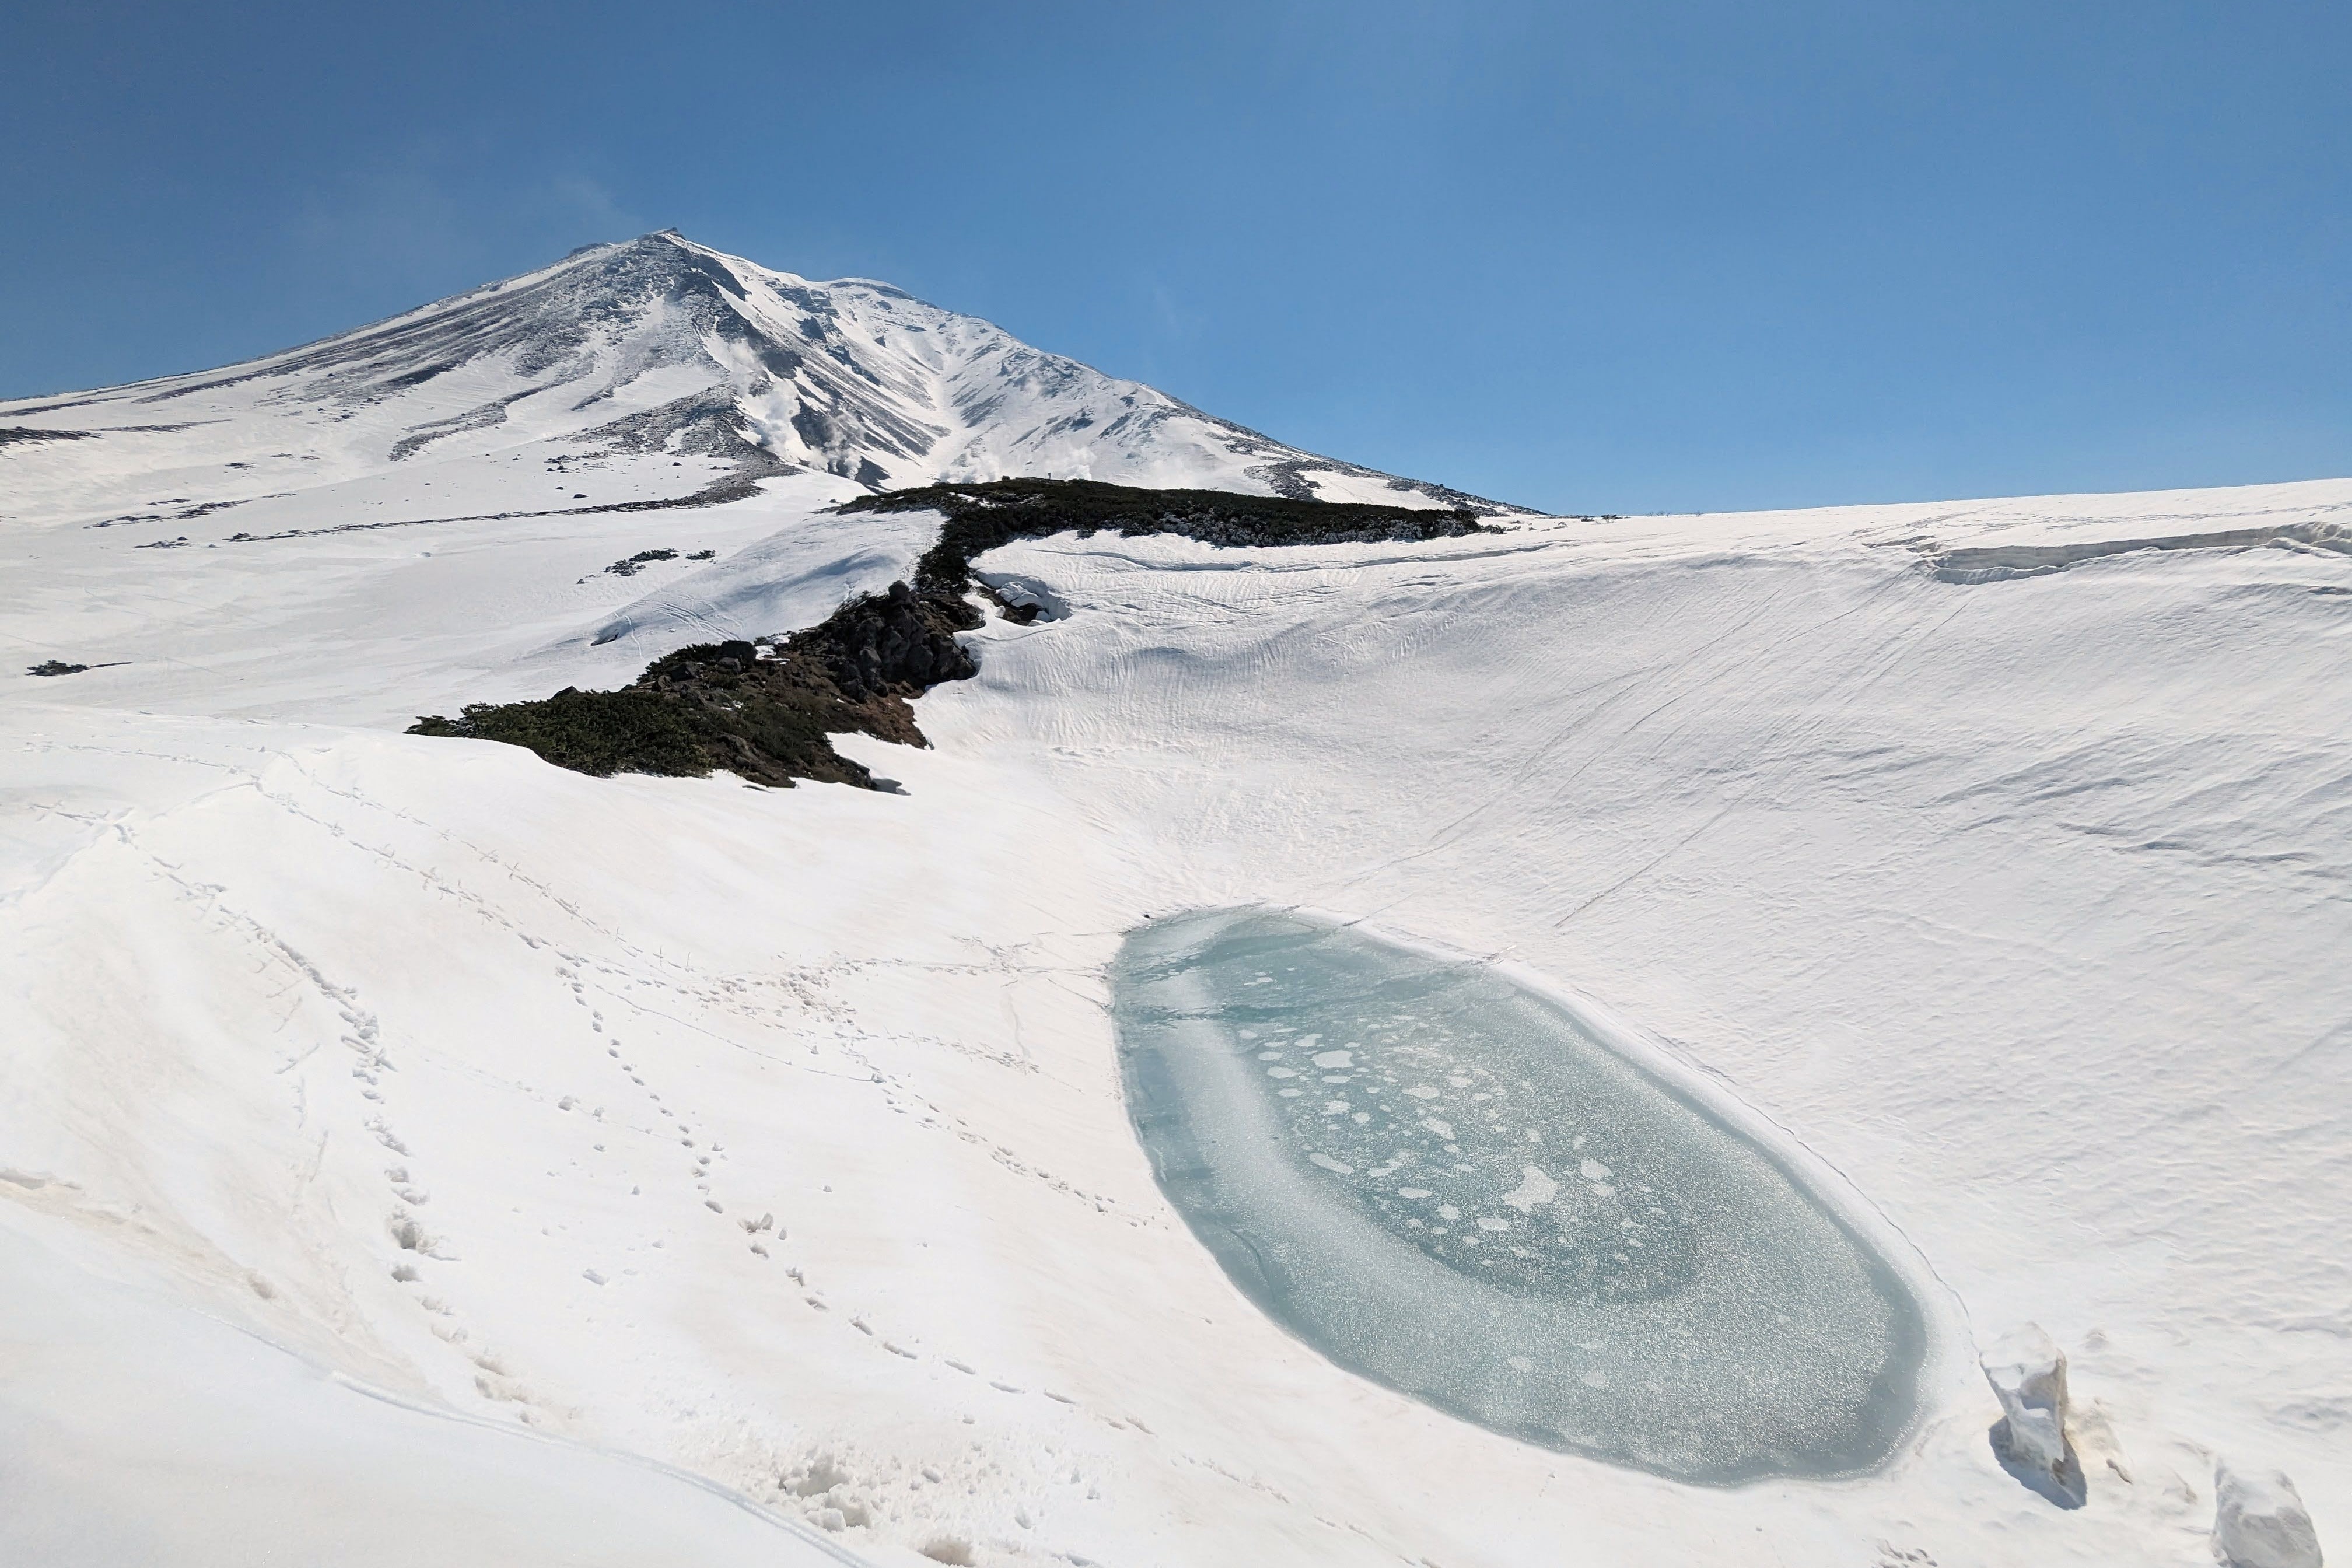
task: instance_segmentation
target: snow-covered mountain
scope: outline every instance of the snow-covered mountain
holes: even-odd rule
[[[1173,537],[1026,538],[974,558],[981,580],[1051,611],[962,633],[980,669],[916,704],[929,749],[840,740],[907,793],[565,773],[515,747],[400,733],[413,714],[626,678],[684,643],[798,626],[907,571],[939,517],[832,510],[875,485],[1005,468],[1434,502],[1444,496],[1310,459],[868,284],[801,285],[656,236],[254,366],[0,410],[0,644],[59,675],[0,679],[0,1561],[42,1568],[755,1563],[1220,1565],[2210,1564],[2218,1469],[2288,1472],[2334,1556],[2352,1551],[2352,1298],[2339,1240],[2352,1226],[2352,483],[1605,521],[1498,515],[1495,531],[1432,541],[1223,549]],[[1690,1085],[1900,1265],[1924,1322],[1916,1417],[1866,1474],[1704,1487],[1517,1441],[1352,1373],[1277,1326],[1196,1239],[1156,1181],[1122,1093],[1110,984],[1125,932],[1176,910],[1313,910],[1573,999],[1627,1060]],[[2004,1470],[1980,1352],[2032,1323],[2064,1353],[2079,1495],[2054,1499]],[[1469,1075],[1444,1079],[1473,1117],[1490,1097]]]
[[[580,251],[555,265],[308,346],[236,366],[75,395],[0,403],[0,539],[68,618],[25,661],[126,662],[148,700],[214,711],[277,712],[294,672],[363,639],[371,668],[419,672],[427,709],[626,680],[660,653],[704,636],[761,636],[816,620],[849,592],[877,588],[906,571],[935,524],[920,517],[842,522],[823,509],[879,489],[1022,474],[1530,515],[1474,496],[1307,454],[874,282],[807,282],[661,234]],[[351,685],[345,716],[374,723],[404,718],[395,680]],[[161,638],[177,650],[170,667],[145,657]],[[616,575],[608,566],[651,552],[655,561]]]
[[[988,322],[929,305],[885,284],[856,279],[817,283],[721,254],[666,230],[630,242],[586,247],[553,266],[301,348],[227,368],[79,395],[0,403],[0,441],[76,446],[58,473],[92,519],[152,502],[109,487],[102,477],[169,472],[189,495],[153,504],[215,509],[285,490],[314,496],[321,482],[401,474],[420,493],[440,470],[560,455],[569,474],[592,462],[605,502],[617,481],[634,500],[736,498],[758,479],[803,471],[839,476],[868,489],[1018,475],[1207,487],[1297,497],[1513,510],[1444,488],[1311,455],[1192,407],[1151,388],[1027,346]],[[548,485],[499,489],[501,504],[552,510],[571,491]],[[16,475],[8,511],[60,497]]]

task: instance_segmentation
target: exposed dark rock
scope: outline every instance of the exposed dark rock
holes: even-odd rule
[[[53,430],[25,426],[0,426],[0,447],[14,443],[36,443],[94,439],[97,433],[75,430]]]
[[[455,434],[490,427],[506,422],[510,405],[562,383],[559,382],[542,385],[533,385],[495,399],[455,416],[416,426],[389,449],[389,459],[396,462],[406,458],[431,443]],[[382,384],[383,390],[394,390],[457,367],[450,365],[435,366]]]

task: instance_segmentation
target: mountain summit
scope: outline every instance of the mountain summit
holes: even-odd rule
[[[1438,486],[1318,457],[1203,413],[1151,388],[1027,346],[989,322],[940,309],[874,280],[813,281],[719,253],[667,230],[622,243],[584,247],[549,268],[469,291],[321,342],[228,368],[61,399],[0,405],[15,440],[58,439],[228,421],[244,442],[301,453],[351,476],[432,458],[483,458],[547,439],[602,456],[707,459],[693,466],[722,499],[743,494],[761,478],[801,471],[835,475],[873,490],[1011,476],[1097,479],[1147,486],[1192,485],[1298,498],[1511,510]]]

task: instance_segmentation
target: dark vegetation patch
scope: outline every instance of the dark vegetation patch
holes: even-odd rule
[[[686,647],[655,661],[635,683],[617,691],[564,690],[547,700],[467,706],[458,719],[425,716],[410,733],[490,740],[525,746],[555,764],[599,776],[625,772],[697,777],[722,768],[756,783],[787,786],[796,777],[877,787],[869,771],[834,750],[831,734],[857,731],[909,745],[926,745],[907,700],[942,681],[968,677],[978,668],[953,635],[980,624],[980,616],[958,596],[919,596],[904,584],[845,604],[824,622],[770,645],[734,641]]]
[[[918,563],[916,586],[922,591],[962,594],[970,584],[970,561],[1013,540],[1076,531],[1085,536],[1108,528],[1126,536],[1175,534],[1219,546],[1257,546],[1426,540],[1488,531],[1472,510],[1408,508],[1246,495],[1213,489],[1150,489],[1085,480],[1009,479],[987,482],[935,485],[855,499],[837,509],[845,512],[938,510],[947,518],[939,541]]]
[[[1173,533],[1221,546],[1424,540],[1490,531],[1471,512],[1248,496],[1216,490],[1147,489],[1096,482],[1015,479],[982,483],[940,485],[856,499],[840,511],[939,510],[946,519],[938,542],[919,559],[913,582],[847,602],[820,624],[773,642],[734,641],[686,647],[655,661],[635,683],[615,692],[567,689],[545,700],[466,706],[458,718],[424,716],[409,733],[498,741],[527,747],[552,763],[602,777],[623,772],[697,777],[723,768],[759,784],[789,785],[795,777],[878,787],[866,769],[834,751],[830,735],[857,731],[898,743],[926,746],[908,701],[937,684],[974,675],[978,666],[954,635],[982,624],[968,599],[972,559],[1012,540],[1113,529],[1126,536]],[[647,561],[674,559],[676,552],[656,549],[606,569],[625,575]],[[1034,620],[1036,606],[1006,606],[1012,619]]]
[[[97,433],[76,430],[51,430],[25,426],[0,426],[0,447],[14,443],[35,443],[94,439]]]
[[[634,555],[616,562],[604,570],[605,574],[626,577],[636,574],[648,563],[676,560],[680,552],[669,548],[657,548],[640,552]]]
[[[81,673],[95,668],[116,668],[129,661],[114,661],[94,665],[50,659],[28,668],[27,674],[38,677],[54,677]]]

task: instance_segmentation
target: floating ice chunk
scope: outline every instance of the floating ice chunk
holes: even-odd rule
[[[2322,1568],[2322,1556],[2315,1528],[2294,1484],[2282,1472],[2263,1470],[2239,1471],[2221,1462],[2216,1466],[2216,1517],[2212,1538],[2215,1554],[2227,1568]]]
[[[1508,1436],[1703,1484],[1850,1473],[1883,1460],[1911,1421],[1927,1333],[1923,1311],[1893,1268],[1780,1158],[1611,1048],[1559,1008],[1476,965],[1449,963],[1297,916],[1244,909],[1174,917],[1131,932],[1110,974],[1123,1074],[1136,1127],[1171,1202],[1240,1288],[1269,1315],[1345,1367]],[[1244,1026],[1305,1046],[1315,1037],[1346,1041],[1349,1068],[1372,1091],[1344,1117],[1269,1078],[1236,1033]],[[1532,1140],[1559,1152],[1548,1166],[1528,1163]]]
[[[1312,1057],[1313,1065],[1319,1068],[1339,1069],[1349,1068],[1352,1064],[1352,1051],[1343,1049],[1318,1053]]]
[[[1538,1167],[1529,1163],[1523,1168],[1523,1178],[1518,1187],[1502,1195],[1499,1201],[1524,1213],[1555,1201],[1559,1192],[1559,1184]]]

